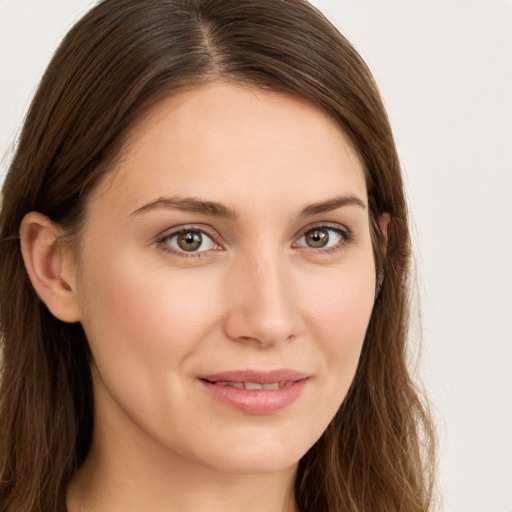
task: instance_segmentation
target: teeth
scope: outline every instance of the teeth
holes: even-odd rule
[[[240,389],[251,390],[275,390],[280,388],[286,385],[287,381],[274,382],[274,383],[261,384],[250,382],[241,382],[223,381],[219,381],[214,384],[221,386],[227,386],[236,388]]]
[[[260,384],[248,382],[247,381],[244,385],[246,390],[260,390],[264,389],[264,386]]]
[[[220,382],[220,381],[215,383],[216,385],[233,387],[241,389],[244,389],[244,383],[240,382]]]

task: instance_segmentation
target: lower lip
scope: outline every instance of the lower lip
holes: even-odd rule
[[[268,390],[248,390],[222,385],[217,385],[201,379],[200,382],[209,393],[222,402],[227,405],[246,414],[259,415],[266,415],[275,413],[290,405],[298,399],[307,382],[307,378],[291,382],[280,388]]]

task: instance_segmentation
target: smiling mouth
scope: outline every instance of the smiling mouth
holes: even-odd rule
[[[292,383],[294,381],[282,381],[262,384],[253,382],[243,382],[223,381],[219,381],[215,382],[207,381],[214,385],[221,386],[225,386],[252,391],[263,390],[276,390],[285,386]]]
[[[291,370],[259,371],[244,370],[199,377],[199,381],[203,387],[217,402],[248,415],[268,415],[276,413],[286,408],[299,399],[304,388],[310,380],[309,376],[303,373]]]

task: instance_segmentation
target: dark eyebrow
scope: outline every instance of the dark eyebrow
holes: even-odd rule
[[[131,215],[137,215],[147,211],[163,208],[203,214],[216,217],[220,217],[233,220],[237,217],[236,212],[219,203],[201,200],[191,197],[184,198],[174,197],[162,197],[146,204],[134,211]]]
[[[318,214],[327,212],[346,206],[357,206],[365,210],[367,209],[365,202],[359,198],[350,194],[345,196],[335,197],[335,198],[325,201],[313,204],[308,206],[301,211],[301,216],[306,216]]]
[[[237,216],[236,212],[217,202],[199,200],[199,199],[191,197],[184,198],[174,197],[161,197],[144,205],[133,212],[131,215],[137,215],[151,210],[163,208],[203,214],[211,216],[235,220]],[[309,205],[301,211],[301,216],[308,216],[327,212],[349,205],[354,205],[366,209],[365,203],[360,199],[355,196],[348,195]]]

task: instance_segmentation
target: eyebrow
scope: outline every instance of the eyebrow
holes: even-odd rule
[[[206,201],[191,197],[182,198],[176,197],[161,197],[144,205],[133,212],[129,216],[138,215],[145,212],[157,209],[170,209],[188,212],[204,214],[210,216],[224,218],[234,220],[238,217],[236,211],[232,210],[218,202]],[[354,195],[345,195],[309,205],[301,211],[300,216],[309,216],[332,211],[345,206],[356,206],[366,210],[366,203]]]
[[[217,202],[205,201],[190,197],[185,198],[171,197],[162,197],[146,204],[134,211],[131,215],[137,215],[152,210],[164,208],[188,212],[199,213],[211,216],[224,218],[233,220],[237,218],[236,212]]]
[[[303,209],[300,216],[308,216],[332,211],[345,206],[356,206],[366,210],[366,205],[364,201],[353,195],[344,195],[325,201],[312,204]]]

